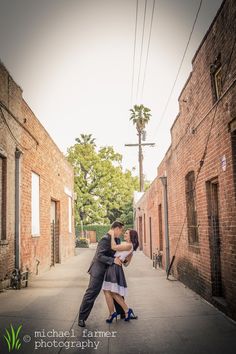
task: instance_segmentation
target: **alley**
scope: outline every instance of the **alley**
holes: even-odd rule
[[[77,319],[80,302],[89,278],[86,271],[94,252],[93,248],[88,249],[77,249],[77,255],[66,262],[57,266],[30,283],[30,287],[19,291],[8,290],[0,294],[0,317],[1,337],[0,341],[1,353],[8,353],[3,337],[6,328],[10,328],[11,322],[15,330],[22,322],[23,326],[20,333],[22,346],[19,352],[26,353],[75,353],[79,352],[88,353],[121,353],[200,354],[235,353],[236,343],[236,327],[234,323],[182,284],[174,279],[167,282],[164,271],[153,269],[151,261],[140,252],[136,253],[131,264],[126,270],[129,287],[128,303],[135,311],[140,319],[133,320],[129,323],[119,320],[110,325],[105,323],[107,312],[103,294],[99,296],[90,317],[87,322],[87,332],[77,326]]]

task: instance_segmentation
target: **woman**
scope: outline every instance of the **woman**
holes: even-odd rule
[[[106,271],[102,288],[103,289],[110,315],[106,322],[108,323],[112,323],[113,319],[117,318],[117,314],[114,310],[114,300],[122,307],[125,313],[125,321],[129,321],[132,315],[134,316],[133,310],[127,306],[125,302],[123,297],[127,295],[127,285],[125,277],[122,266],[120,266],[113,264],[108,267]],[[139,245],[137,231],[129,229],[124,233],[124,238],[125,242],[123,242],[118,246],[115,241],[114,234],[111,233],[111,248],[116,251],[114,257],[118,257],[124,262],[126,258],[130,259],[133,252],[137,249]]]

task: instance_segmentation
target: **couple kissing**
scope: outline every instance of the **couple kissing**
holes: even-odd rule
[[[126,321],[137,318],[132,309],[128,307],[124,299],[127,294],[127,285],[122,265],[126,266],[130,263],[133,253],[139,246],[137,231],[131,229],[127,229],[124,234],[124,242],[120,243],[120,237],[124,230],[124,224],[116,220],[111,226],[110,230],[101,239],[98,244],[97,249],[88,271],[90,275],[90,279],[88,287],[85,293],[80,307],[78,325],[81,327],[85,327],[85,323],[93,307],[95,301],[102,288],[104,293],[109,312],[109,316],[106,320],[107,323],[111,323],[118,315]]]

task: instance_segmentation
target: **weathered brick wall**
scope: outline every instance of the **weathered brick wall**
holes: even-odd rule
[[[11,112],[17,118],[18,122],[14,120],[11,116],[4,111],[7,121],[11,129],[19,144],[13,140],[4,122],[0,119],[1,134],[0,135],[0,149],[7,154],[7,181],[8,185],[7,192],[7,242],[1,242],[0,247],[0,279],[5,277],[7,273],[10,274],[14,267],[15,261],[15,156],[16,145],[22,152],[20,163],[20,256],[22,270],[27,268],[33,273],[40,272],[50,267],[51,263],[51,224],[50,215],[51,200],[57,201],[58,207],[57,215],[59,220],[59,262],[63,261],[68,257],[74,255],[75,244],[74,219],[74,214],[72,218],[72,232],[69,234],[69,225],[68,190],[73,194],[74,176],[73,168],[70,165],[26,103],[22,98],[22,91],[13,80],[3,65],[0,65],[0,98],[2,102]],[[32,237],[31,232],[31,172],[37,173],[40,177],[40,237]],[[40,262],[37,268],[38,261]]]
[[[0,240],[0,282],[5,279],[8,278],[15,266],[15,157],[16,143],[11,135],[3,118],[0,113],[0,155],[7,159],[7,170],[6,183],[8,187],[7,189],[6,204],[6,240]],[[4,105],[15,113],[19,113],[19,97],[21,97],[22,92],[19,86],[15,84],[4,66],[0,62],[0,100]],[[21,133],[21,129],[11,116],[3,109],[2,111],[9,127],[16,138],[16,139],[20,140]]]
[[[206,35],[193,60],[193,70],[179,98],[179,113],[172,127],[171,132],[172,141],[171,146],[158,170],[159,176],[166,172],[168,188],[169,235],[171,257],[174,253],[177,242],[181,234],[173,269],[175,275],[183,282],[209,300],[214,302],[212,295],[212,273],[211,269],[212,251],[207,194],[207,182],[218,178],[219,225],[222,285],[227,306],[224,310],[232,316],[236,318],[236,207],[235,172],[233,168],[234,158],[232,148],[232,137],[229,127],[230,122],[236,118],[236,89],[235,85],[236,71],[235,25],[236,11],[236,1],[229,0],[224,2],[218,15]],[[194,246],[189,244],[186,217],[186,206],[185,177],[190,171],[194,171],[196,177],[208,138],[207,153],[198,177],[196,188],[196,204],[199,239],[199,244]],[[223,94],[218,103],[213,101],[210,67],[220,53],[221,57],[223,89]],[[136,207],[142,206],[147,214],[152,198],[149,190]],[[222,167],[222,159],[225,155],[226,159],[226,171]],[[157,201],[161,192],[159,185],[156,194]],[[158,226],[154,233],[158,240]],[[180,233],[184,222],[183,234]],[[149,256],[148,252],[144,247],[144,252]]]
[[[75,241],[74,224],[72,220],[72,232],[70,235],[68,223],[69,218],[68,211],[68,196],[65,192],[65,188],[73,191],[74,176],[72,168],[45,130],[24,101],[22,101],[22,108],[25,119],[25,125],[39,143],[38,146],[26,132],[23,136],[22,143],[26,146],[32,148],[22,156],[22,176],[21,187],[22,195],[21,218],[22,222],[21,227],[22,249],[22,265],[29,268],[32,272],[36,272],[36,267],[37,261],[40,261],[39,270],[40,271],[50,267],[51,257],[51,239],[50,216],[51,199],[58,202],[59,234],[59,256],[61,261],[74,254]],[[29,211],[31,207],[31,175],[32,171],[36,173],[40,176],[40,237],[31,237],[31,214]]]
[[[144,253],[149,257],[152,258],[153,253],[157,251],[157,248],[160,249],[159,224],[159,214],[158,208],[161,203],[162,205],[162,190],[160,182],[157,177],[152,183],[147,192],[143,196],[136,206],[136,227],[138,231],[141,245]],[[139,218],[142,217],[142,225],[140,226]],[[162,220],[163,218],[163,212],[162,214]]]
[[[211,247],[209,229],[206,182],[218,177],[219,220],[221,245],[221,263],[222,281],[229,312],[235,310],[236,289],[235,284],[235,258],[236,254],[235,233],[236,220],[235,197],[235,188],[233,180],[231,136],[229,129],[229,123],[235,116],[235,109],[232,105],[234,101],[236,90],[234,82],[236,74],[236,53],[232,50],[235,38],[234,21],[236,14],[235,1],[226,1],[223,7],[193,61],[193,69],[190,79],[179,97],[180,107],[180,113],[171,130],[172,136],[171,154],[167,160],[168,191],[169,201],[169,222],[172,253],[186,215],[185,177],[189,171],[194,171],[196,177],[210,131],[207,153],[204,163],[199,175],[196,187],[196,202],[199,230],[199,247],[189,246],[186,222],[177,252],[174,267],[175,274],[188,285],[210,300],[212,293],[211,284]],[[223,92],[227,91],[214,109],[213,105],[210,72],[210,66],[219,54],[221,54],[222,70]],[[227,166],[226,171],[223,171],[221,163],[222,157],[226,156]]]

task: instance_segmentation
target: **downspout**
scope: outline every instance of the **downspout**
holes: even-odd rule
[[[22,153],[20,150],[16,149],[15,154],[15,268],[20,269],[20,158]]]
[[[163,187],[164,191],[164,220],[165,230],[165,234],[166,256],[166,272],[167,272],[169,267],[170,261],[170,256],[169,239],[169,235],[168,216],[168,207],[167,188],[167,177],[165,176],[161,176],[163,177],[160,177]]]

